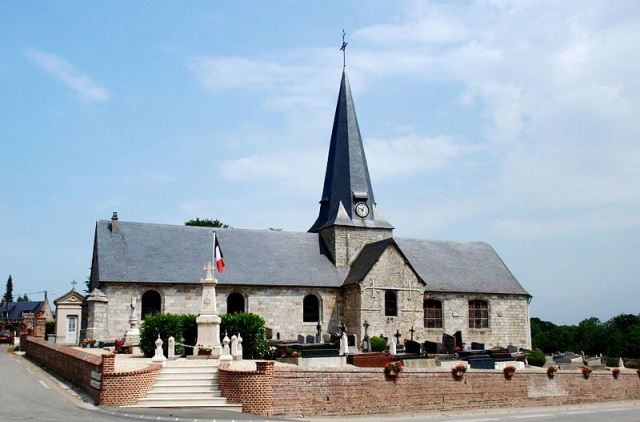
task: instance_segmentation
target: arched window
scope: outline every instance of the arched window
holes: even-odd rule
[[[385,316],[397,316],[397,295],[396,291],[388,290],[385,293]]]
[[[161,303],[162,301],[160,293],[154,290],[147,290],[142,296],[141,313],[141,317],[143,321],[146,315],[161,312]]]
[[[469,300],[469,328],[489,328],[489,315],[488,302],[483,300]]]
[[[424,328],[443,328],[443,321],[442,302],[438,300],[432,299],[424,299]]]
[[[303,322],[320,322],[320,306],[318,297],[312,294],[306,295],[303,300]]]
[[[241,312],[245,312],[245,303],[244,296],[239,293],[235,292],[228,295],[227,300],[227,314],[229,314]]]

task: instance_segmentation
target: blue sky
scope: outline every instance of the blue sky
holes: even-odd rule
[[[193,217],[218,218],[237,228],[307,230],[316,218],[341,70],[340,35],[343,27],[349,35],[347,65],[379,210],[396,228],[396,236],[448,240],[483,240],[491,243],[533,298],[530,314],[559,323],[574,323],[592,315],[605,320],[619,313],[638,313],[640,258],[640,58],[638,51],[640,9],[634,1],[485,1],[445,2],[124,2],[1,2],[0,9],[0,289],[11,272],[17,294],[47,289],[54,298],[89,275],[94,224],[117,210],[122,220],[179,224]]]

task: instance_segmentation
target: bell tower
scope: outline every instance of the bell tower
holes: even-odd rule
[[[372,188],[365,154],[346,70],[343,70],[342,77],[334,119],[323,189],[318,217],[309,232],[319,233],[328,249],[334,262],[337,267],[348,267],[365,244],[391,237],[393,228],[381,215],[376,204]]]

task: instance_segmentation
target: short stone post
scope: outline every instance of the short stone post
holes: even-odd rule
[[[232,335],[231,339],[230,348],[230,353],[233,359],[234,357],[234,360],[237,353],[237,337],[236,335]]]
[[[170,360],[174,360],[175,358],[175,340],[173,336],[170,336],[168,340],[168,359]]]
[[[158,338],[155,342],[156,347],[154,356],[152,357],[151,361],[154,362],[159,362],[163,364],[167,360],[163,353],[162,347],[163,343],[163,342],[158,334]]]
[[[225,331],[225,336],[222,341],[222,349],[221,354],[219,358],[220,361],[230,361],[233,359],[230,353],[230,347],[229,349],[230,340],[226,332]]]
[[[237,343],[237,353],[234,357],[235,360],[242,360],[243,358],[243,351],[242,344],[243,340],[239,333],[238,332],[237,338],[238,342]]]
[[[320,344],[323,343],[322,332],[322,326],[319,321],[316,326],[316,343]]]
[[[621,368],[625,368],[623,359],[621,357],[619,358],[618,367]]]
[[[395,341],[392,337],[389,342],[389,351],[390,355],[395,356],[397,353],[397,346]]]
[[[348,338],[346,332],[343,332],[342,336],[340,340],[340,355],[343,356],[348,354],[349,353],[348,346]]]

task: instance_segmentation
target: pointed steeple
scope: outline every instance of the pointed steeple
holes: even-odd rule
[[[377,211],[364,150],[348,78],[346,73],[343,69],[342,77],[334,119],[324,183],[319,215],[316,221],[309,231],[316,232],[331,226],[344,226],[393,229],[391,225],[379,216]]]

